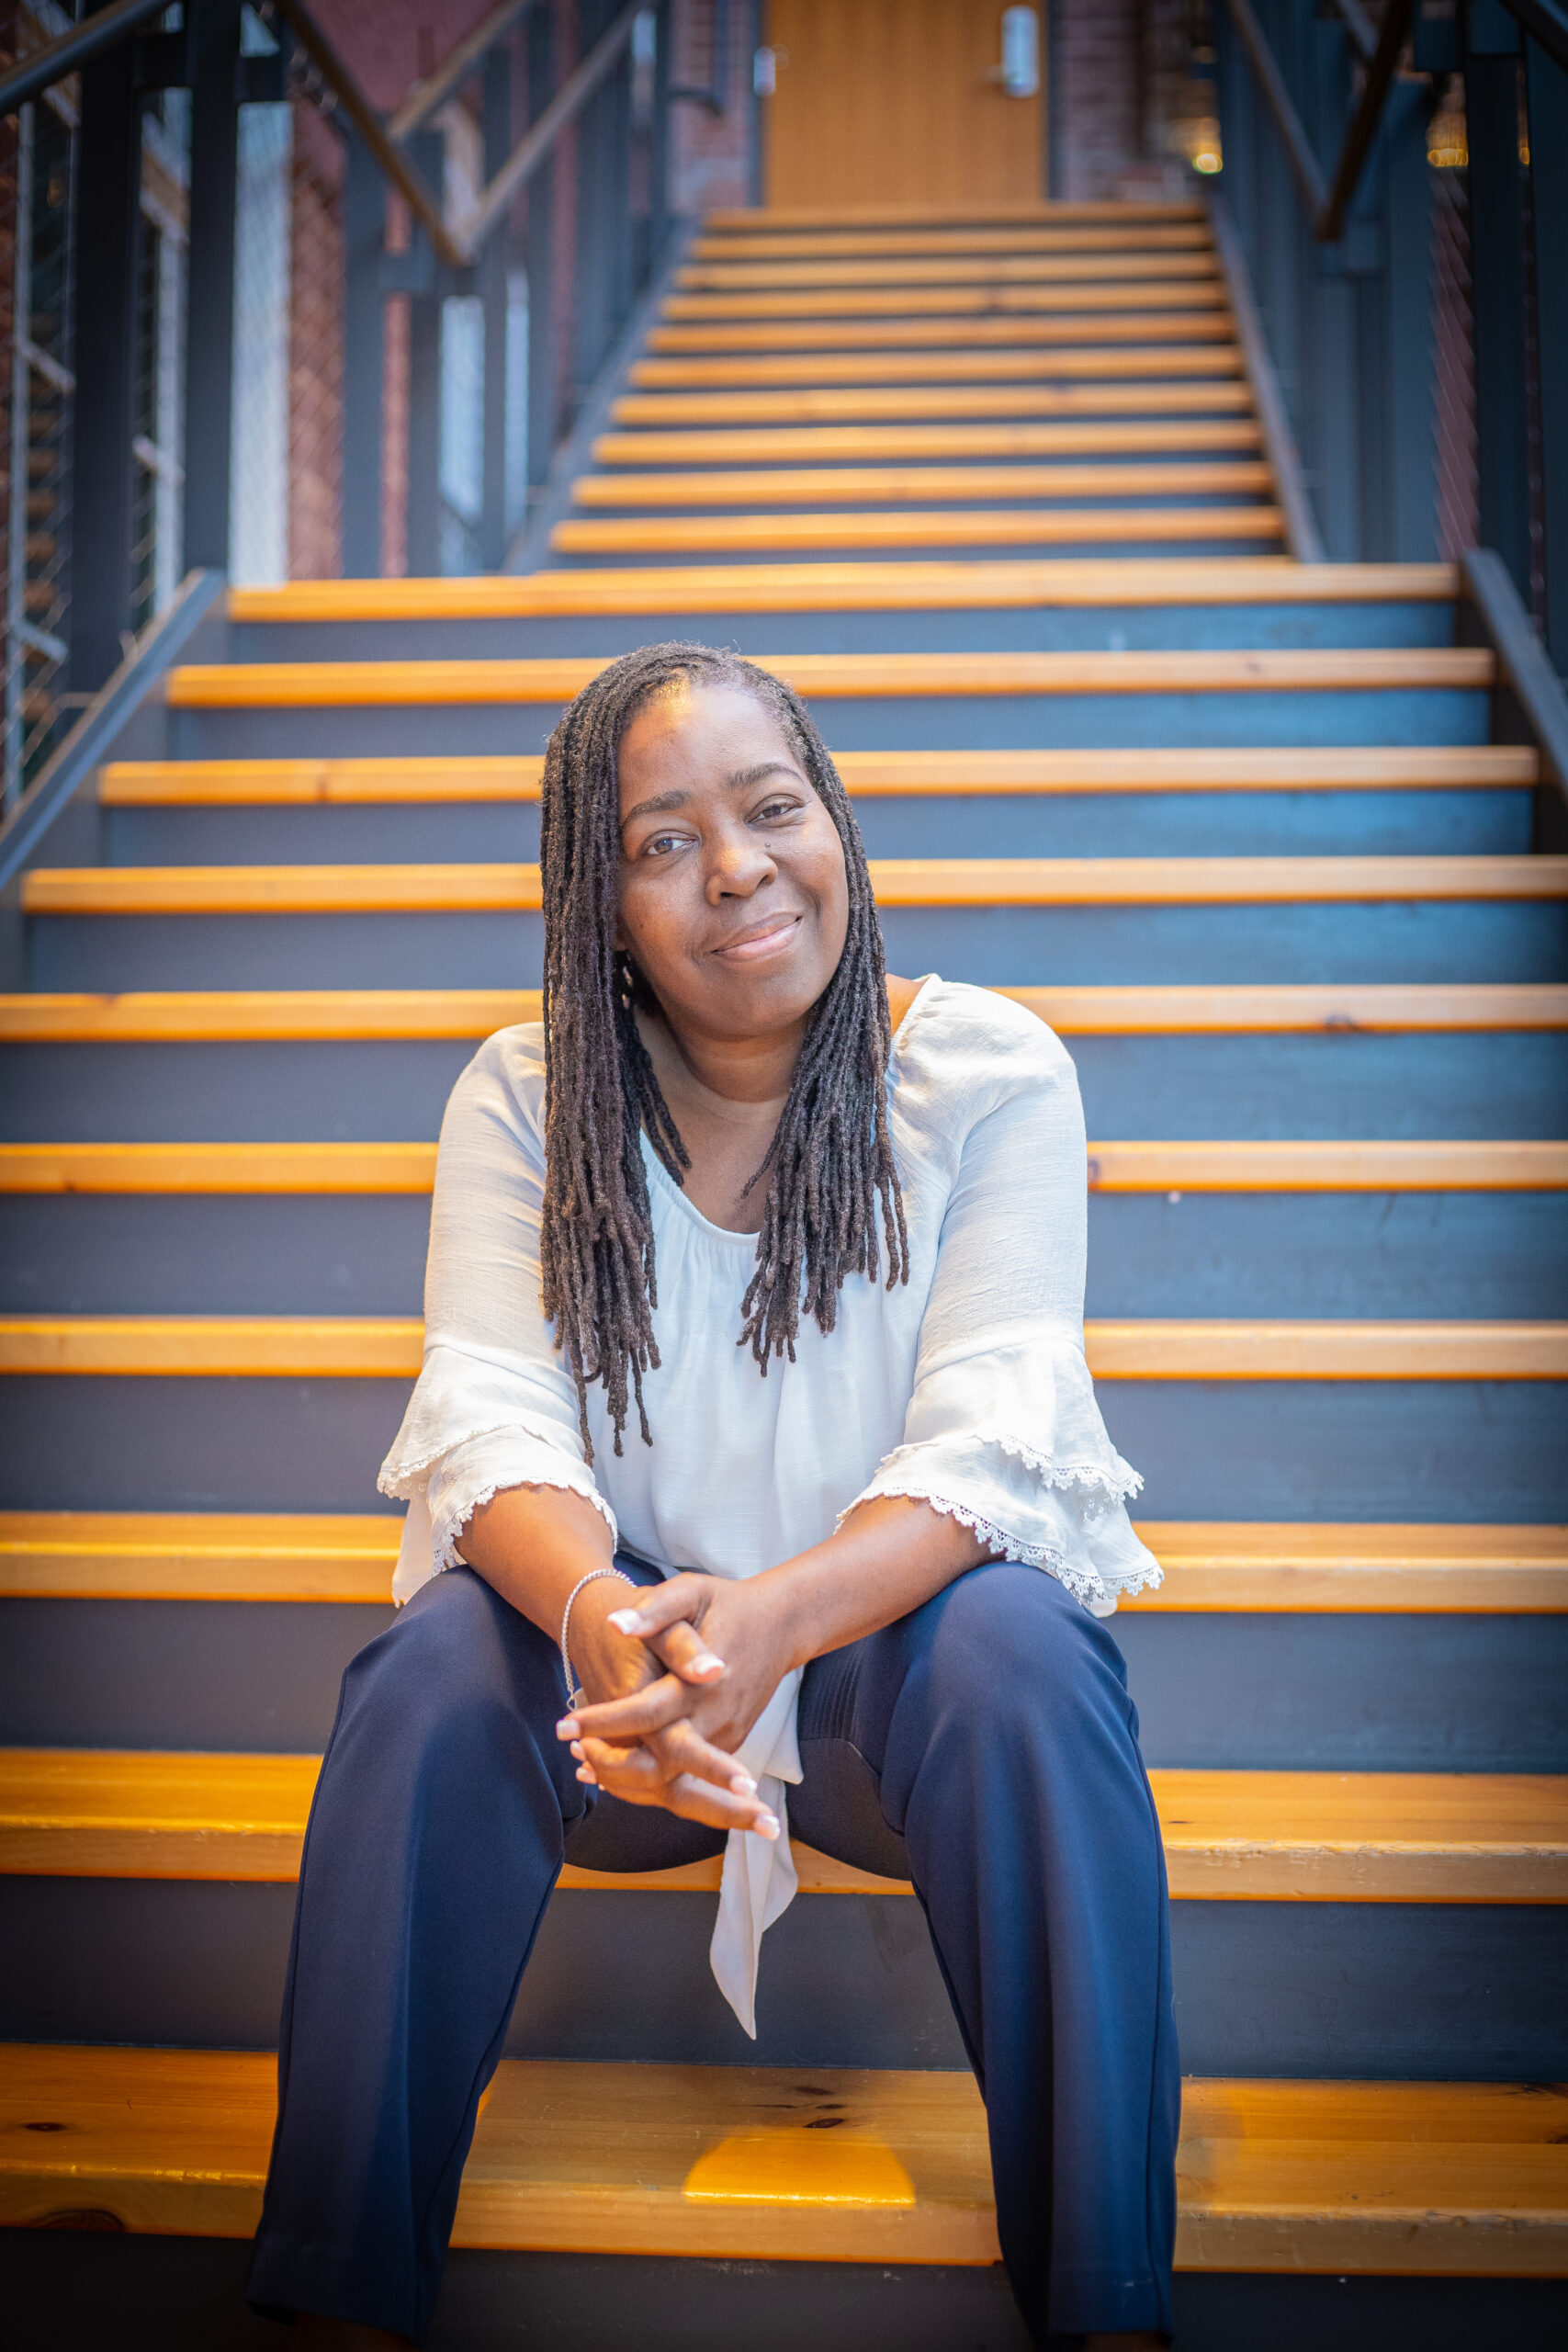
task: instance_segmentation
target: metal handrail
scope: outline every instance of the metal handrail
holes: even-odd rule
[[[1229,8],[1248,53],[1311,217],[1314,236],[1319,243],[1333,243],[1339,237],[1376,131],[1408,31],[1415,0],[1389,0],[1357,109],[1348,131],[1331,186],[1326,182],[1277,61],[1249,0],[1228,0]]]
[[[631,37],[635,22],[648,0],[630,0],[570,77],[479,198],[473,208],[456,226],[455,233],[469,258],[476,254],[500,213],[548,154],[558,136],[604,79]]]
[[[398,143],[412,134],[462,83],[497,39],[536,0],[499,0],[499,5],[468,34],[430,74],[415,81],[384,126],[389,139]]]
[[[0,118],[13,111],[132,32],[150,18],[162,14],[169,0],[116,0],[116,5],[98,10],[62,35],[30,52],[0,76]]]

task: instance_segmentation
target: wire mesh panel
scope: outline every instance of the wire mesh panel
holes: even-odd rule
[[[4,774],[4,802],[9,808],[48,757],[71,713],[64,697],[70,597],[72,401],[74,390],[71,347],[74,107],[69,88],[23,107],[9,127],[9,327],[3,361],[6,393],[6,539]]]

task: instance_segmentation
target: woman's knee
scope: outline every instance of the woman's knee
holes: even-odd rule
[[[434,1577],[399,1612],[390,1625],[355,1656],[345,1671],[340,1724],[373,1724],[410,1747],[426,1753],[452,1746],[474,1751],[515,1738],[522,1724],[554,1708],[547,1673],[555,1655],[546,1638],[473,1571],[460,1566]]]
[[[1023,1564],[994,1561],[958,1578],[932,1605],[929,1668],[940,1699],[994,1722],[1004,1723],[1021,1711],[1036,1719],[1047,1708],[1059,1717],[1089,1704],[1125,1705],[1125,1675],[1119,1651],[1104,1626],[1049,1572]]]

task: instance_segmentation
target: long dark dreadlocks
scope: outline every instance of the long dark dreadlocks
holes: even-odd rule
[[[630,955],[615,948],[619,835],[618,746],[634,714],[649,698],[680,681],[744,688],[775,715],[842,842],[850,902],[846,944],[836,972],[814,1008],[773,1143],[753,1182],[767,1175],[765,1214],[739,1335],[765,1374],[770,1353],[794,1357],[802,1304],[825,1335],[834,1328],[839,1289],[850,1274],[879,1274],[878,1202],[891,1287],[908,1274],[905,1214],[888,1133],[886,1080],[891,1041],[883,952],[863,847],[841,780],[803,704],[786,684],[729,652],[678,641],[644,648],[609,665],[574,699],[550,738],[544,769],[541,853],[546,950],[547,1171],[541,1239],[543,1307],[575,1377],[584,1449],[592,1460],[586,1407],[589,1382],[604,1385],[617,1452],[633,1397],[644,1442],[650,1442],[641,1375],[660,1363],[651,1318],[657,1302],[654,1241],[640,1133],[678,1184],[690,1162],[634,1019],[657,1002]]]

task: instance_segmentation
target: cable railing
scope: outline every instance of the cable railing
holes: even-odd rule
[[[1419,559],[1480,546],[1496,552],[1560,673],[1568,673],[1568,8],[1559,0],[1208,0],[1224,168],[1214,187],[1248,275],[1324,548],[1334,559]]]
[[[17,0],[11,56],[0,50],[0,460],[6,468],[5,672],[0,751],[5,808],[13,807],[93,695],[171,602],[193,565],[242,580],[499,570],[525,538],[576,418],[655,274],[668,242],[669,0],[501,0],[389,97],[371,21],[311,0],[116,0],[104,8]]]

